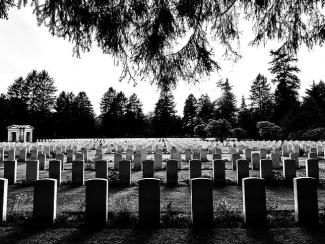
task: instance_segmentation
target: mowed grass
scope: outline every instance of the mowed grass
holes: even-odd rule
[[[146,242],[155,242],[153,238],[157,234],[159,242],[175,243],[183,240],[201,240],[205,235],[198,234],[197,239],[190,228],[190,194],[188,163],[182,161],[182,168],[179,172],[179,185],[174,187],[161,186],[161,199],[162,229],[154,232],[138,231],[137,227],[138,203],[138,192],[137,181],[142,178],[142,171],[132,171],[132,186],[126,187],[110,186],[108,196],[109,219],[108,228],[88,232],[84,221],[85,201],[85,187],[75,187],[71,185],[71,163],[66,164],[62,175],[63,185],[58,187],[57,210],[57,223],[53,228],[47,229],[32,228],[35,223],[31,221],[33,206],[33,187],[24,184],[26,168],[25,163],[18,163],[18,169],[17,174],[18,184],[9,187],[8,200],[8,220],[0,230],[0,243],[10,240],[26,242],[40,240],[44,242],[56,241],[61,242],[66,242],[83,240],[93,242],[109,235],[112,239],[122,243],[128,241],[141,243]],[[212,231],[209,235],[210,240],[222,240],[222,236],[231,238],[231,230],[238,234],[241,243],[245,243],[253,240],[258,243],[264,239],[257,233],[250,237],[252,232],[246,231],[241,217],[242,211],[242,188],[233,183],[236,178],[236,171],[232,170],[229,160],[226,164],[226,178],[233,180],[231,184],[214,187],[213,191],[214,209],[216,221],[215,227],[224,229],[219,231]],[[312,243],[323,238],[323,234],[318,237],[319,230],[310,235],[309,230],[301,231],[294,222],[294,206],[293,189],[291,185],[274,184],[266,187],[266,191],[268,214],[268,230],[260,235],[270,239],[270,233],[275,228],[280,231],[284,229],[288,229],[300,235],[301,239]],[[321,218],[321,232],[323,231],[325,219],[324,215],[325,205],[325,183],[322,179],[318,189],[318,200]],[[207,177],[212,176],[212,162],[202,163],[202,176]],[[85,179],[92,179],[96,176],[91,162],[85,171]],[[166,176],[166,170],[155,171],[155,177],[160,178],[164,183]],[[325,180],[325,161],[321,160],[320,165],[320,178]],[[104,159],[109,160],[109,169],[113,168],[113,155],[105,155]],[[305,176],[305,168],[297,169],[297,176]],[[48,178],[48,170],[40,171],[40,178]],[[259,171],[250,169],[250,176],[259,176]],[[0,177],[3,177],[3,164],[0,164]],[[90,160],[94,157],[95,151],[90,151]],[[174,233],[172,238],[168,240],[168,232]],[[304,158],[300,158],[300,165],[304,166]],[[164,162],[171,155],[163,155]],[[223,155],[225,159],[229,159],[229,155]],[[153,159],[153,155],[148,155],[149,159]],[[212,160],[212,155],[208,155],[208,159]],[[237,242],[235,237],[231,243]],[[180,231],[174,232],[179,227]],[[121,233],[121,238],[116,233]],[[23,238],[18,238],[18,234]]]

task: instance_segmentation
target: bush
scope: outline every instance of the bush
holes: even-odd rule
[[[325,128],[321,127],[320,128],[310,129],[304,132],[301,136],[300,140],[310,140],[314,141],[323,140],[325,139]]]
[[[280,139],[282,136],[282,128],[277,125],[268,121],[259,121],[257,124],[257,128],[260,136],[265,140],[269,140]]]
[[[247,131],[241,128],[235,128],[231,130],[230,131],[230,132],[232,136],[232,137],[236,138],[240,140],[244,139],[248,137],[248,135]]]

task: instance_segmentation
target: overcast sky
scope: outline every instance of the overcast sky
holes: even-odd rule
[[[45,69],[54,79],[58,92],[69,91],[76,93],[80,91],[86,91],[91,100],[96,113],[99,114],[99,102],[105,91],[111,86],[118,91],[122,91],[128,96],[135,92],[142,102],[145,113],[152,111],[159,96],[159,92],[156,86],[141,82],[136,86],[126,81],[118,82],[121,68],[114,65],[113,59],[108,55],[103,54],[95,45],[90,52],[82,54],[81,58],[72,57],[73,45],[66,40],[52,36],[45,27],[37,25],[36,18],[32,13],[32,9],[28,7],[20,10],[11,9],[9,13],[9,20],[0,20],[0,93],[7,93],[7,88],[17,78],[21,76],[25,77],[31,70],[35,69],[39,71]],[[272,77],[268,71],[270,59],[269,54],[270,49],[276,48],[280,45],[274,42],[258,48],[248,46],[251,36],[248,31],[252,28],[245,23],[240,45],[240,52],[243,58],[236,63],[224,60],[220,57],[216,57],[222,68],[219,73],[215,73],[208,79],[197,85],[189,85],[181,82],[173,92],[175,97],[177,114],[182,114],[185,99],[192,92],[197,98],[202,94],[207,93],[213,101],[220,96],[220,89],[215,85],[219,79],[228,77],[239,102],[242,95],[248,97],[252,81],[259,72],[265,75],[270,79]],[[313,80],[318,81],[325,78],[324,60],[325,56],[325,48],[318,47],[310,51],[302,47],[298,54],[298,65],[301,70],[299,76],[302,82],[300,92],[301,96],[311,84]]]

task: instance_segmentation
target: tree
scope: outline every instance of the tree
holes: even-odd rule
[[[138,98],[136,94],[132,94],[129,98],[126,106],[126,110],[125,114],[124,119],[128,124],[125,129],[129,137],[130,136],[140,136],[143,131],[144,121],[144,116],[142,108],[142,104]]]
[[[240,18],[245,18],[252,22],[253,39],[251,43],[256,46],[269,40],[279,40],[282,44],[282,49],[292,53],[297,51],[301,45],[305,44],[309,48],[324,43],[323,0],[302,1],[298,0],[263,0],[249,1],[245,0],[221,1],[192,1],[186,0],[174,1],[156,0],[152,1],[136,0],[97,1],[93,0],[83,1],[43,1],[31,0],[19,1],[9,0],[0,2],[0,18],[8,19],[8,8],[33,3],[35,13],[39,24],[44,24],[52,34],[70,40],[74,45],[73,51],[78,55],[82,51],[89,51],[95,41],[104,52],[121,60],[123,68],[121,78],[133,78],[138,75],[152,80],[162,87],[173,85],[179,80],[198,81],[202,75],[208,75],[218,69],[220,65],[212,58],[214,54],[208,33],[223,47],[226,55],[235,58],[239,56],[233,44],[241,37],[239,28]],[[177,44],[186,38],[183,45]]]
[[[280,139],[282,136],[282,128],[277,125],[268,121],[261,121],[257,123],[257,128],[260,136],[265,140],[269,140]]]
[[[251,86],[250,93],[251,106],[257,113],[260,120],[263,120],[271,118],[273,114],[272,115],[273,103],[273,94],[271,94],[271,89],[270,85],[267,81],[267,78],[259,73],[256,78],[253,82]]]
[[[232,125],[235,124],[236,120],[236,114],[237,110],[236,105],[236,100],[235,96],[232,91],[232,87],[229,83],[228,79],[224,80],[226,81],[221,80],[217,83],[218,87],[220,87],[222,91],[222,95],[217,102],[217,110],[221,119],[224,119],[231,123]]]
[[[245,98],[246,97],[242,96],[242,100],[240,108],[238,114],[238,121],[237,125],[241,128],[245,130],[250,138],[255,138],[257,134],[256,131],[256,124],[258,120],[256,115],[252,109],[248,109],[246,105]]]
[[[205,128],[206,133],[207,131],[208,136],[217,138],[221,140],[222,141],[228,137],[230,135],[231,125],[227,120],[223,119],[218,119],[220,120],[210,120],[210,121]]]
[[[48,72],[44,70],[40,72],[34,70],[29,73],[25,79],[21,77],[15,80],[13,84],[8,87],[8,98],[15,98],[20,99],[27,104],[28,108],[31,112],[50,112],[54,107],[56,98],[55,93],[57,90],[54,84],[54,80],[49,76]]]
[[[186,135],[193,136],[194,134],[194,130],[197,120],[197,101],[194,95],[192,94],[191,93],[185,101],[185,103],[183,111],[183,123]]]
[[[215,112],[215,107],[213,103],[211,102],[210,97],[206,94],[202,94],[197,103],[197,121],[206,125],[210,119],[211,120],[213,118],[214,110]]]
[[[271,66],[270,71],[276,77],[271,81],[278,85],[277,86],[274,94],[275,100],[275,108],[274,117],[275,121],[280,122],[285,119],[285,117],[290,112],[296,109],[299,105],[298,94],[298,90],[300,87],[300,81],[296,74],[300,71],[298,67],[294,64],[297,62],[297,58],[293,55],[286,53],[282,50],[277,50],[275,51],[271,51],[272,61],[270,62]]]
[[[170,91],[169,92],[161,91],[159,99],[155,106],[154,112],[153,123],[154,128],[156,136],[163,137],[174,135],[178,133],[180,133],[180,131],[178,131],[179,126],[178,125],[178,119],[177,121],[175,106],[174,97]]]

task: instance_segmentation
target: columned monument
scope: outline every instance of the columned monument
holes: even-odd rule
[[[8,142],[32,142],[33,140],[33,133],[34,127],[33,127],[29,125],[12,125],[7,127],[8,131]]]

